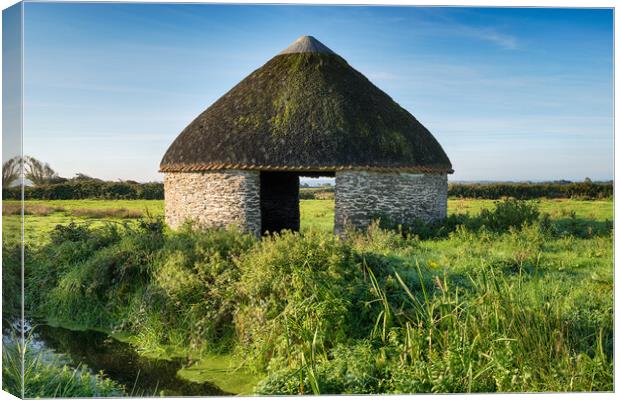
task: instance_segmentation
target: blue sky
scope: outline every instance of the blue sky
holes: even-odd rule
[[[20,137],[22,100],[21,95],[21,74],[22,70],[21,55],[21,7],[18,5],[14,5],[3,11],[2,20],[2,45],[3,51],[2,70],[3,76],[2,95],[3,99],[2,110],[2,156],[3,162],[17,155],[21,154],[21,135]]]
[[[24,60],[24,152],[48,162],[65,177],[79,172],[107,179],[162,180],[157,167],[167,147],[190,121],[234,85],[304,33],[312,35],[337,52],[431,130],[451,158],[455,171],[451,180],[485,180],[610,179],[613,174],[613,16],[611,10],[294,6],[256,6],[161,4],[109,4],[26,3],[25,7]]]

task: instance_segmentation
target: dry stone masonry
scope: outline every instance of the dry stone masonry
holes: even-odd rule
[[[234,224],[249,232],[259,235],[265,231],[276,231],[280,229],[299,230],[299,190],[297,174],[285,173],[261,173],[257,171],[226,170],[199,172],[166,173],[164,179],[166,221],[170,227],[177,228],[189,219],[204,227],[224,227]],[[386,217],[395,222],[404,222],[420,219],[427,221],[445,218],[447,207],[447,174],[388,173],[361,171],[338,171],[336,175],[335,214],[335,234],[342,234],[347,226],[364,229],[377,217]],[[261,191],[261,183],[265,186]]]
[[[260,176],[258,171],[226,170],[217,171],[170,173],[164,174],[165,206],[165,216],[167,224],[173,228],[177,228],[187,220],[194,220],[199,226],[210,227],[223,227],[231,225],[236,225],[249,232],[259,234],[261,227],[260,192]]]
[[[428,222],[434,220],[445,218],[447,210],[447,174],[382,173],[359,171],[343,171],[336,174],[335,209],[335,233],[341,234],[347,225],[357,228],[366,228],[375,217],[386,217],[395,222],[406,222],[417,218]]]

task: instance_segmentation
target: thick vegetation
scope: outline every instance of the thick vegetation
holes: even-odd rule
[[[234,353],[243,362],[243,366],[264,377],[254,390],[262,394],[613,390],[612,294],[613,268],[611,224],[577,217],[555,218],[540,211],[535,203],[504,201],[476,215],[452,215],[444,225],[423,225],[416,221],[404,227],[375,224],[365,233],[349,231],[345,240],[311,229],[299,234],[287,232],[260,240],[233,230],[200,230],[188,225],[177,232],[168,231],[158,219],[93,226],[74,224],[56,226],[48,241],[28,250],[26,304],[31,314],[57,321],[131,333],[133,343],[142,353],[165,354],[173,349],[197,359],[213,353]]]

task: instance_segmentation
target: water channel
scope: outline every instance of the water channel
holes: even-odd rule
[[[168,360],[149,358],[141,356],[128,344],[117,340],[105,333],[91,330],[77,331],[46,325],[37,325],[32,334],[30,345],[39,351],[58,356],[70,366],[75,368],[79,366],[86,367],[93,373],[101,371],[111,379],[124,385],[129,396],[207,396],[232,394],[223,391],[213,384],[207,383],[195,383],[177,377],[177,371],[187,366],[188,362],[182,359]]]

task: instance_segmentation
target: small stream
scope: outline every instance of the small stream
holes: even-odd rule
[[[61,356],[67,360],[67,364],[73,367],[86,366],[93,372],[101,371],[111,379],[125,385],[129,396],[210,396],[230,394],[209,383],[195,383],[184,380],[177,377],[177,371],[187,364],[184,360],[179,359],[171,361],[142,357],[128,344],[119,341],[104,333],[95,331],[75,331],[47,325],[37,325],[34,331],[32,345],[41,350],[47,350]]]

